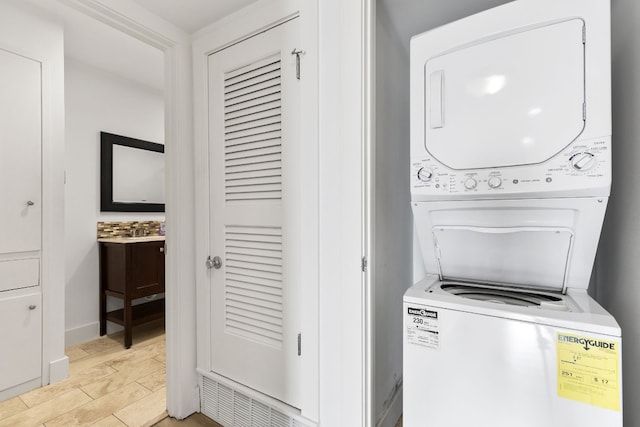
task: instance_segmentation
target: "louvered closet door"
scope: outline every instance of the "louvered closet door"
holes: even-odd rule
[[[211,270],[212,370],[224,376],[296,407],[301,393],[300,374],[301,358],[298,354],[298,335],[300,331],[300,315],[304,302],[301,297],[303,278],[300,272],[300,254],[305,250],[299,239],[303,219],[299,216],[301,183],[304,179],[299,151],[302,143],[299,137],[299,81],[296,76],[296,57],[290,53],[297,47],[298,18],[209,56],[209,114],[211,255],[221,257],[222,268]]]

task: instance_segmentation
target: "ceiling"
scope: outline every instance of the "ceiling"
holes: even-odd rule
[[[187,33],[192,34],[198,30],[256,1],[257,0],[132,0],[158,16],[180,28]]]
[[[164,56],[161,51],[78,11],[60,1],[43,0],[1,0],[10,1],[20,7],[50,16],[64,24],[65,58],[74,61],[81,62],[89,66],[162,92],[164,85]],[[190,34],[242,8],[257,0],[130,0]]]
[[[58,1],[28,0],[2,0],[12,2],[26,8],[51,15],[63,23],[65,32],[65,56],[69,59],[85,63],[91,66],[160,91],[163,87],[163,55],[161,51],[92,18]],[[408,52],[409,39],[413,35],[480,11],[505,3],[511,0],[425,0],[377,0],[378,13],[388,15],[391,23]],[[192,34],[232,13],[245,7],[257,0],[128,0],[135,3],[176,26],[187,33]]]
[[[377,0],[377,5],[386,9],[402,40],[407,43],[411,36],[452,21],[508,2],[513,0]],[[256,1],[257,0],[131,0],[190,34]]]

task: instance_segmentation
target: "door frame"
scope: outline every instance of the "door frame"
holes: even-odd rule
[[[319,5],[321,46],[320,51],[320,130],[321,134],[320,155],[321,228],[320,257],[321,270],[320,315],[320,331],[321,347],[329,348],[321,351],[321,385],[320,389],[321,415],[323,425],[375,426],[378,421],[374,409],[375,380],[374,277],[373,253],[375,245],[372,229],[374,222],[375,172],[374,168],[375,108],[375,0],[344,1],[340,0],[321,0]]]
[[[199,410],[199,394],[195,363],[196,329],[195,315],[190,307],[195,307],[194,242],[195,230],[193,222],[194,212],[194,199],[192,101],[191,40],[190,35],[129,0],[58,0],[58,1],[164,52],[164,63],[165,137],[167,250],[166,255],[166,298],[167,412],[173,417],[181,419]]]

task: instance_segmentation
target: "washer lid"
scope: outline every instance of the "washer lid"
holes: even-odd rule
[[[567,274],[574,235],[570,229],[557,227],[485,227],[459,226],[437,226],[432,228],[433,238],[440,277],[445,279],[497,284],[505,284],[565,292]]]
[[[430,59],[424,65],[425,91],[425,148],[438,161],[450,168],[460,170],[536,164],[546,161],[564,149],[582,133],[585,125],[585,61],[583,37],[584,22],[580,18],[563,21],[494,36],[471,45],[466,45]]]

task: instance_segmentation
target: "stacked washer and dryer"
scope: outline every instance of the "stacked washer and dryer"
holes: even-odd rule
[[[416,284],[404,295],[404,396],[403,419],[404,427],[511,427],[622,426],[621,330],[615,319],[587,294],[611,184],[610,4],[608,0],[518,0],[411,38],[411,194],[416,236],[414,266]]]

